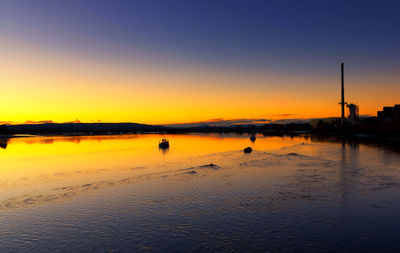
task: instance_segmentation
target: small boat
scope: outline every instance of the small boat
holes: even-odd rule
[[[159,148],[163,149],[165,148],[169,148],[169,140],[165,138],[162,138],[159,142]]]
[[[250,140],[253,142],[255,142],[256,138],[257,137],[253,134],[252,136],[251,134]]]

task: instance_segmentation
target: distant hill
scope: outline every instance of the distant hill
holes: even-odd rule
[[[7,128],[10,134],[89,134],[123,133],[147,132],[151,132],[164,131],[166,128],[162,126],[151,125],[132,123],[45,123],[43,124],[30,124],[12,125],[8,125]]]

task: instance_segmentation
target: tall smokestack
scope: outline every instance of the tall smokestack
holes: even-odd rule
[[[345,107],[344,90],[344,63],[341,63],[341,104],[341,124],[342,128],[344,126],[345,118]]]

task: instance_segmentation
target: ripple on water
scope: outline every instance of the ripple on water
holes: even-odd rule
[[[386,250],[399,249],[395,242],[400,233],[400,206],[398,202],[400,163],[387,164],[369,159],[371,150],[359,150],[358,158],[334,156],[335,152],[341,152],[340,146],[331,146],[326,156],[300,153],[301,146],[295,146],[292,153],[289,147],[285,149],[285,154],[256,151],[245,157],[241,151],[224,152],[192,157],[178,161],[145,166],[131,166],[118,170],[99,170],[94,174],[79,170],[85,181],[63,181],[63,185],[53,184],[44,191],[16,192],[13,196],[2,199],[0,203],[0,251],[102,251],[186,251],[288,251],[341,251]],[[52,177],[61,178],[73,174],[52,173]]]

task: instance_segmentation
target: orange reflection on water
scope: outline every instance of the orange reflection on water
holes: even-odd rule
[[[200,164],[191,164],[188,160],[199,156],[221,152],[241,150],[250,145],[253,149],[266,151],[279,149],[294,145],[305,141],[305,139],[297,137],[293,139],[278,137],[266,137],[258,136],[255,143],[251,142],[248,135],[191,134],[179,135],[165,135],[170,141],[170,149],[166,152],[158,149],[158,140],[164,136],[157,134],[145,134],[141,135],[84,136],[64,137],[29,137],[8,139],[6,149],[0,149],[0,191],[0,202],[12,198],[16,195],[21,196],[27,195],[41,196],[45,193],[52,198],[60,198],[52,192],[62,190],[64,194],[69,194],[73,191],[65,192],[70,187],[80,186],[79,191],[86,190],[83,186],[90,185],[92,190],[107,185],[112,185],[119,180],[131,180],[138,177],[145,177],[157,173],[176,170],[177,164],[184,167],[196,166]]]

